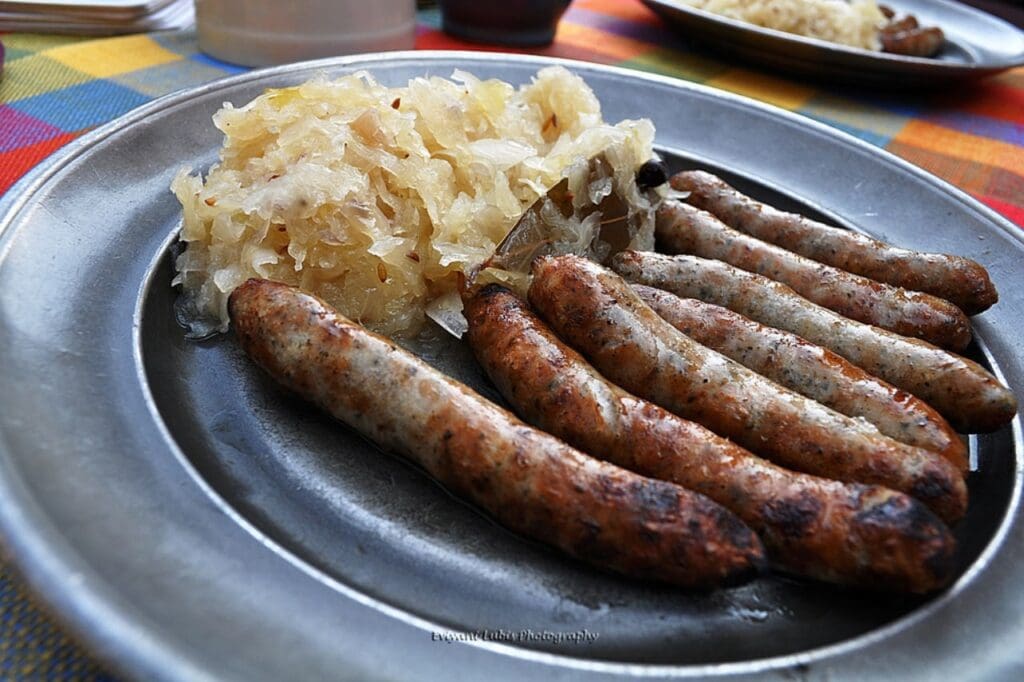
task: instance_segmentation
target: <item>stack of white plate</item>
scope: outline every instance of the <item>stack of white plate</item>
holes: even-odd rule
[[[0,0],[0,31],[74,34],[87,35],[109,35],[179,28],[190,25],[194,20],[193,0]]]

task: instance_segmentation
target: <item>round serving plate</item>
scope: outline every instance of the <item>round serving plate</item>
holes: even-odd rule
[[[658,147],[674,167],[709,167],[760,198],[909,247],[959,253],[986,264],[1003,297],[997,306],[974,320],[978,339],[969,352],[1019,392],[1024,383],[1023,315],[1024,242],[1019,229],[949,185],[867,144],[807,119],[706,87],[599,65],[522,56],[416,52],[362,56],[291,65],[242,75],[164,97],[74,142],[16,186],[0,205],[0,522],[11,555],[31,583],[96,651],[126,672],[145,679],[523,678],[608,679],[620,677],[762,679],[765,674],[853,680],[872,676],[994,678],[1020,665],[1024,562],[1019,503],[1024,453],[1019,423],[972,440],[971,507],[958,528],[960,576],[948,590],[925,598],[847,590],[773,574],[736,589],[696,593],[606,575],[507,532],[433,483],[425,475],[279,389],[244,358],[230,334],[202,342],[188,341],[174,321],[171,254],[181,209],[167,187],[181,166],[204,170],[215,161],[221,138],[209,119],[224,101],[241,105],[268,88],[296,84],[321,71],[333,76],[365,69],[390,86],[424,75],[448,76],[456,68],[521,84],[548,64],[563,64],[585,78],[602,102],[606,120],[649,116],[658,128]],[[430,362],[498,401],[462,343],[451,340],[420,348]]]
[[[741,58],[759,66],[836,83],[887,88],[925,87],[985,77],[1024,64],[1024,33],[1009,23],[970,6],[950,0],[888,0],[878,3],[888,5],[899,14],[913,14],[923,26],[939,26],[947,39],[942,49],[934,58],[913,57],[861,49],[762,27],[694,8],[682,0],[641,0],[683,35],[723,53]]]

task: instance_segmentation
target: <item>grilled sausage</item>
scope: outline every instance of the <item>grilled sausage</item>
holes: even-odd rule
[[[958,256],[919,252],[895,247],[855,232],[829,226],[794,214],[786,213],[745,196],[712,174],[701,171],[686,171],[674,175],[670,182],[675,189],[689,191],[686,202],[712,213],[731,227],[809,258],[857,274],[909,290],[925,292],[952,302],[969,315],[982,312],[998,301],[998,295],[984,267],[972,260]]]
[[[924,293],[910,291],[877,282],[804,257],[730,228],[710,213],[677,201],[665,201],[657,212],[656,230],[659,250],[721,260],[744,270],[760,274],[785,284],[807,299],[851,319],[881,327],[905,336],[920,338],[940,346],[961,351],[972,341],[970,323],[962,311],[949,302]]]
[[[904,30],[899,30],[887,27],[881,31],[879,35],[884,52],[916,57],[933,57],[944,45],[945,39],[943,31],[937,27],[915,27]]]
[[[967,449],[963,442],[944,419],[924,402],[878,379],[829,350],[809,342],[792,333],[765,326],[722,307],[692,299],[684,299],[666,291],[636,284],[632,289],[664,319],[689,337],[783,386],[802,394],[848,416],[866,419],[886,435],[902,442],[936,452],[954,464],[961,473],[966,474],[968,467]]]
[[[647,306],[621,277],[595,263],[575,256],[535,259],[528,300],[559,335],[589,358],[598,370],[621,387],[696,422],[787,468],[845,481],[883,485],[919,498],[947,521],[958,520],[965,511],[967,495],[963,478],[952,464],[933,453],[890,439],[863,420],[850,418],[779,385],[681,334]]]
[[[698,587],[742,582],[752,577],[765,560],[758,537],[731,513],[705,497],[666,482],[648,479],[585,455],[532,427],[393,344],[342,317],[316,298],[283,284],[251,279],[231,293],[228,307],[238,340],[250,357],[282,384],[331,413],[377,444],[413,460],[454,493],[474,501],[511,529],[560,548],[568,554],[627,575]]]
[[[615,386],[555,336],[518,296],[499,286],[489,285],[467,301],[468,341],[480,363],[500,391],[524,419],[584,451],[644,475],[671,481],[710,497],[734,512],[761,535],[773,564],[788,572],[827,581],[880,589],[925,592],[942,586],[951,576],[954,542],[947,528],[924,505],[903,494],[880,487],[843,483],[788,471],[754,455],[697,424],[682,419]]]
[[[685,298],[694,298],[722,306],[763,324],[794,333],[806,340],[829,349],[873,375],[923,400],[934,408],[959,432],[988,432],[1003,426],[1013,418],[1017,408],[1015,397],[991,375],[976,363],[923,342],[850,320],[806,300],[782,284],[721,262],[682,255],[673,257],[643,252],[622,252],[612,259],[612,267],[630,281],[667,290]]]

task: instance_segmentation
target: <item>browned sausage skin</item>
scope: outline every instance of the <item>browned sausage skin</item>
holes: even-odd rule
[[[828,348],[869,373],[923,400],[937,410],[957,431],[970,433],[992,431],[1008,423],[1016,413],[1017,404],[1013,394],[978,364],[917,339],[912,339],[848,319],[808,301],[783,284],[718,261],[684,255],[670,256],[645,252],[621,252],[612,259],[612,267],[630,281],[670,291],[681,297],[697,299],[725,307],[765,325],[789,331],[813,343]]]
[[[899,30],[887,27],[880,32],[880,38],[884,52],[917,57],[931,57],[940,51],[946,41],[943,31],[937,27],[921,27],[915,26],[904,30]]]
[[[665,201],[657,212],[656,233],[660,250],[669,253],[682,253],[723,261],[747,271],[760,274],[785,284],[807,299],[851,319],[884,328],[899,334],[922,339],[946,348],[962,350],[969,345],[972,335],[969,321],[962,311],[949,302],[921,292],[914,292],[888,285],[823,264],[730,228],[710,213],[677,201]]]
[[[951,575],[954,542],[947,528],[924,505],[903,494],[880,487],[842,483],[788,471],[755,456],[730,441],[627,393],[605,379],[577,353],[558,339],[517,296],[499,286],[490,284],[467,301],[468,339],[474,353],[494,383],[524,419],[587,452],[642,474],[674,482],[702,493],[731,509],[760,534],[775,565],[789,572],[828,581],[888,590],[927,591],[943,586]]]
[[[385,339],[342,317],[316,298],[288,286],[263,280],[250,280],[232,292],[228,308],[239,343],[251,358],[282,384],[331,413],[373,441],[416,462],[450,490],[477,503],[509,528],[557,547],[579,559],[628,575],[698,588],[751,579],[763,562],[763,548],[755,534],[731,513],[705,497],[666,482],[646,478],[592,458],[535,429]]]
[[[954,464],[965,475],[969,466],[967,449],[964,443],[943,418],[926,403],[878,379],[829,350],[809,342],[794,334],[760,324],[722,307],[693,299],[683,299],[667,291],[635,284],[632,289],[663,318],[690,338],[740,363],[759,374],[848,416],[866,419],[891,438],[936,452]]]
[[[714,175],[703,171],[685,171],[672,176],[671,183],[675,189],[689,192],[686,202],[711,213],[733,228],[820,262],[857,274],[909,290],[925,292],[950,301],[969,315],[980,313],[996,303],[998,296],[985,268],[973,260],[952,255],[919,252],[892,246],[858,233],[829,226],[798,215],[784,212],[745,196]]]
[[[935,454],[885,437],[866,421],[850,418],[785,388],[684,336],[647,306],[621,277],[597,264],[575,256],[536,259],[528,300],[560,336],[585,355],[603,375],[626,389],[786,467],[838,480],[882,485],[916,496],[947,521],[958,520],[966,510],[967,494],[963,478],[953,465]]]

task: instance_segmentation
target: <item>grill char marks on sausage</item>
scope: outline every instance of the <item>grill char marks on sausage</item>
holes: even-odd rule
[[[689,298],[685,299],[663,290],[634,284],[632,289],[664,319],[695,341],[727,356],[759,374],[848,416],[866,419],[888,437],[941,454],[966,475],[969,466],[967,448],[962,440],[935,410],[919,399],[878,379],[828,349],[811,343],[794,334],[758,323],[723,307]]]
[[[725,262],[747,271],[756,273],[787,285],[803,297],[848,318],[958,351],[968,347],[972,337],[970,324],[965,314],[951,303],[928,294],[908,290],[878,282],[813,260],[730,228],[710,213],[678,201],[665,201],[657,212],[656,235],[660,250],[669,253],[683,253]]]
[[[630,576],[701,588],[740,583],[753,577],[764,564],[763,548],[757,536],[729,511],[707,498],[668,482],[649,479],[585,455],[549,435],[534,428],[380,336],[344,318],[315,297],[288,286],[263,280],[249,280],[231,293],[229,311],[237,339],[247,354],[281,384],[348,424],[370,440],[415,462],[451,491],[474,502],[507,527],[602,568]]]
[[[881,282],[913,291],[924,292],[951,302],[969,315],[980,313],[997,302],[998,295],[984,267],[970,259],[954,255],[920,252],[893,246],[859,233],[830,226],[798,215],[781,211],[742,194],[717,177],[704,171],[684,171],[673,176],[670,181],[673,188],[688,192],[687,202],[714,215],[730,227],[808,258]]]
[[[601,373],[624,389],[702,425],[783,466],[834,479],[880,485],[908,493],[923,480],[942,480],[945,488],[929,488],[921,499],[946,521],[958,520],[966,510],[967,492],[962,476],[952,464],[931,452],[890,439],[862,420],[850,418],[781,386],[682,335],[646,305],[620,276],[590,261],[573,256],[534,260],[529,302],[564,340],[586,356]]]
[[[562,341],[516,295],[499,286],[490,284],[465,301],[469,343],[482,366],[500,391],[524,419],[584,451],[640,473],[676,483],[706,495],[730,509],[760,534],[774,566],[786,572],[828,581],[886,590],[928,591],[944,585],[951,575],[954,543],[948,529],[924,505],[900,493],[875,486],[852,485],[789,471],[758,457],[701,426],[678,417],[615,386]]]
[[[630,281],[669,291],[683,298],[693,298],[724,307],[762,324],[791,332],[810,342],[829,349],[869,373],[931,405],[960,433],[976,433],[993,431],[1007,424],[1016,413],[1017,404],[1013,394],[977,363],[924,342],[851,320],[808,301],[783,284],[718,261],[684,255],[668,256],[654,253],[629,251],[616,254],[611,263],[613,268]]]

